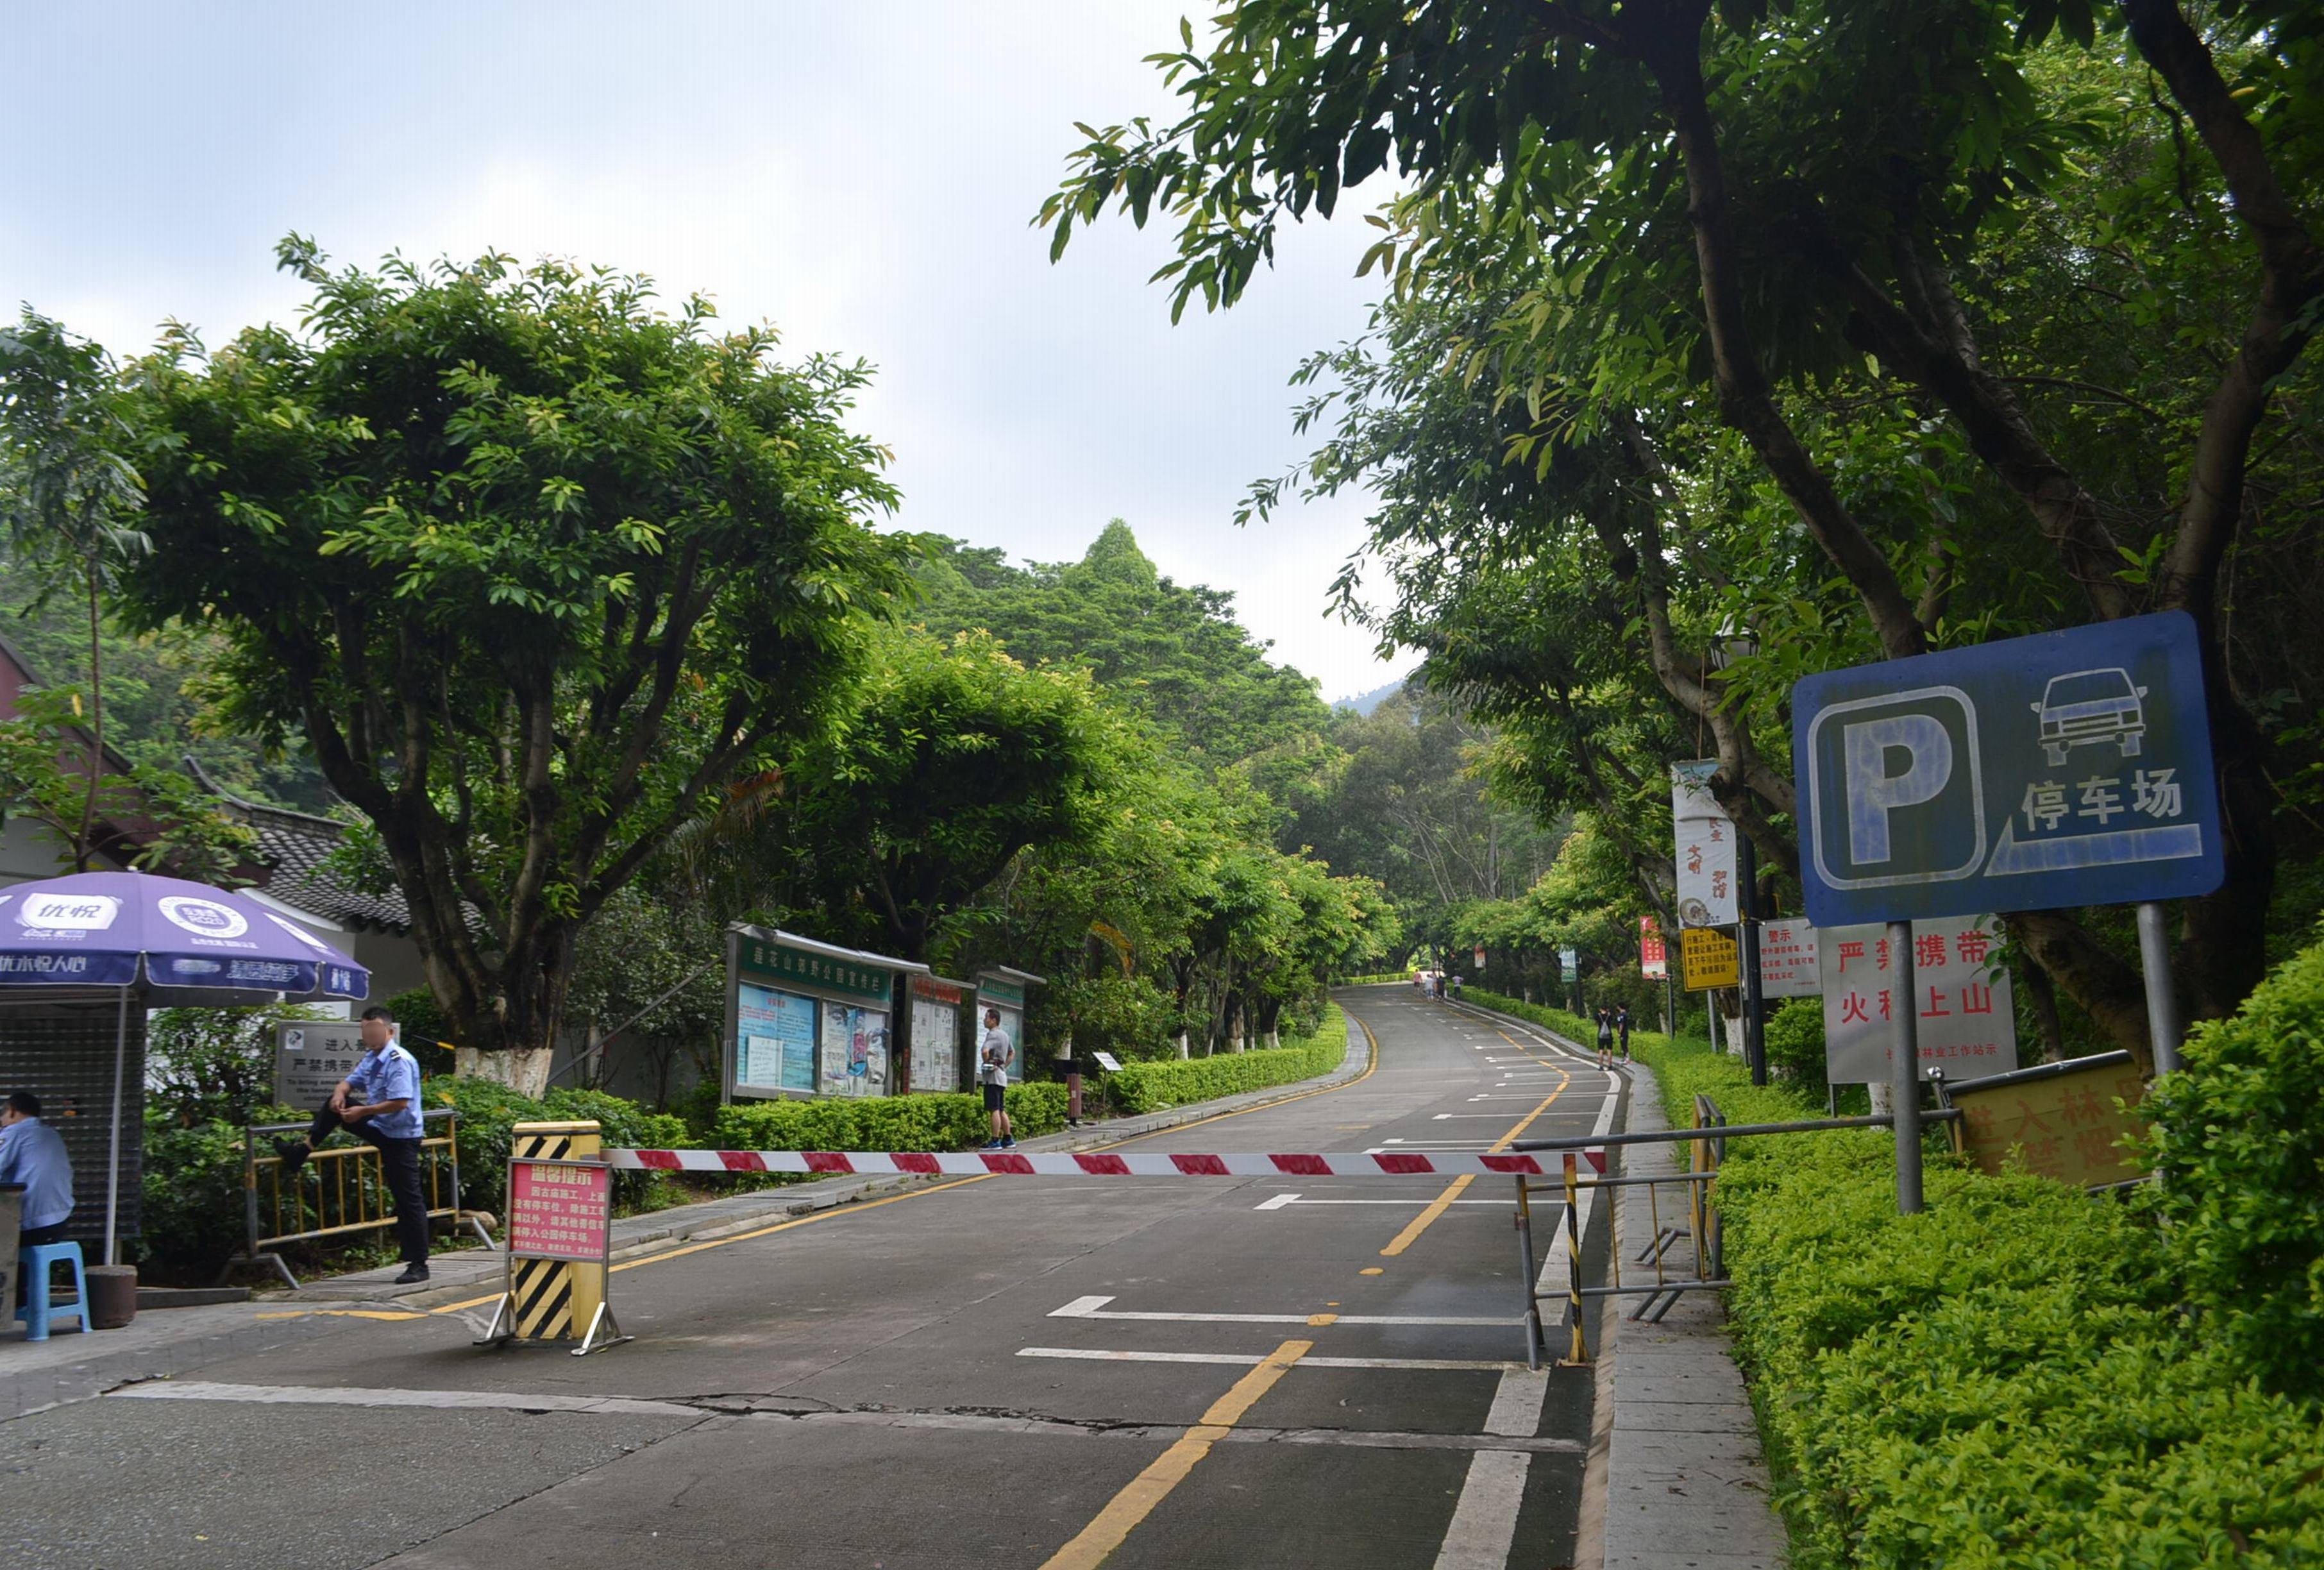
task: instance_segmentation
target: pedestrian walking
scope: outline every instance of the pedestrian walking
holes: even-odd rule
[[[1618,1005],[1615,1020],[1618,1039],[1620,1058],[1625,1062],[1630,1061],[1630,1039],[1632,1019],[1631,1014],[1626,1004]]]
[[[980,1077],[991,1134],[985,1150],[1013,1150],[1016,1146],[1011,1121],[1004,1106],[1009,1067],[1013,1062],[1016,1050],[1006,1030],[1001,1028],[1000,1010],[989,1007],[984,1013],[985,1030],[979,1047]]]
[[[42,1103],[33,1093],[19,1089],[0,1104],[0,1184],[22,1185],[25,1190],[21,1204],[18,1250],[63,1242],[68,1221],[74,1207],[70,1160],[60,1133],[42,1120]]]
[[[1614,1026],[1612,1017],[1609,1009],[1601,1005],[1596,1011],[1597,1045],[1600,1067],[1610,1070],[1613,1059]]]
[[[376,1005],[364,1011],[359,1030],[366,1052],[355,1069],[335,1086],[327,1104],[315,1114],[305,1141],[276,1141],[283,1183],[294,1183],[313,1149],[342,1130],[378,1149],[393,1203],[401,1256],[406,1267],[396,1284],[411,1284],[429,1280],[429,1224],[420,1171],[420,1150],[425,1126],[420,1105],[420,1071],[415,1058],[397,1041],[398,1028],[389,1009]]]

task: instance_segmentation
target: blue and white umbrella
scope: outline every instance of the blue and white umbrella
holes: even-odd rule
[[[133,872],[81,873],[25,882],[0,891],[0,986],[112,987],[120,990],[106,1208],[105,1259],[116,1263],[116,1224],[125,1071],[126,1019],[132,991],[143,988],[147,1002],[221,1006],[273,1002],[284,994],[359,1001],[368,996],[369,974],[357,961],[253,899],[206,884]]]

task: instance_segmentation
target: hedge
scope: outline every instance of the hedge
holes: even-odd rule
[[[1133,1063],[1103,1076],[1102,1086],[1113,1107],[1120,1113],[1132,1115],[1304,1080],[1329,1073],[1345,1059],[1349,1045],[1348,1022],[1339,1006],[1328,1005],[1315,1035],[1287,1046],[1239,1054]]]
[[[602,1126],[602,1143],[608,1147],[669,1148],[689,1142],[685,1120],[600,1091],[557,1086],[537,1100],[489,1079],[440,1076],[423,1080],[422,1099],[427,1106],[453,1106],[458,1110],[458,1141],[463,1207],[504,1214],[507,1165],[516,1122],[595,1119]],[[613,1199],[619,1214],[653,1208],[666,1188],[666,1179],[655,1173],[616,1172]]]
[[[2160,1232],[2143,1211],[2024,1174],[1986,1175],[1939,1156],[1926,1171],[1927,1212],[1908,1218],[1895,1214],[1891,1136],[1861,1131],[1735,1141],[1714,1196],[1725,1226],[1731,1326],[1791,1534],[1794,1566],[2140,1567],[2324,1564],[2324,1406],[2264,1391],[2233,1354],[2234,1335],[2192,1336],[2183,1316],[2190,1225]],[[1752,1087],[1739,1060],[1648,1033],[1633,1033],[1634,1053],[1655,1069],[1674,1122],[1685,1122],[1694,1092],[1711,1094],[1731,1122],[1775,1121],[1821,1110],[1785,1086]],[[2273,1028],[2284,1016],[2254,1001]]]
[[[946,1150],[970,1148],[989,1139],[989,1122],[979,1094],[919,1093],[894,1097],[737,1102],[720,1108],[712,1126],[715,1148],[761,1150]],[[1062,1084],[1037,1083],[1009,1085],[1003,1098],[1017,1136],[1025,1139],[1058,1131],[1065,1125],[1067,1090]]]

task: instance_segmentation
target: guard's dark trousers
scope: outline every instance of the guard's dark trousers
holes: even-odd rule
[[[315,1115],[305,1141],[310,1149],[318,1149],[334,1131],[344,1130],[380,1150],[384,1177],[392,1196],[402,1260],[408,1264],[425,1265],[429,1254],[429,1224],[420,1170],[420,1139],[387,1136],[377,1131],[369,1120],[347,1123],[327,1104]]]

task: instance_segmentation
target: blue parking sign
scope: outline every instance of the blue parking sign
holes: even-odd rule
[[[1800,783],[1801,867],[1809,913],[1816,927],[2189,897],[2216,890],[2225,873],[2196,626],[2184,612],[2170,612],[1807,677],[1794,686],[1794,766]]]

